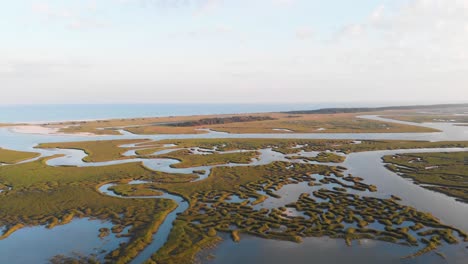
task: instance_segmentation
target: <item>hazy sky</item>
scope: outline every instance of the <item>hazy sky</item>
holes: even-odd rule
[[[17,1],[1,1],[0,10],[0,104],[37,103],[187,102],[314,102],[347,101],[468,101],[468,0],[186,0],[21,0]]]

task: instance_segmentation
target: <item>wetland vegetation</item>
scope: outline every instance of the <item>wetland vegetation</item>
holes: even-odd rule
[[[375,197],[378,186],[366,183],[359,175],[349,175],[341,164],[349,153],[378,150],[430,148],[468,147],[468,141],[451,141],[441,142],[394,140],[244,139],[171,139],[156,141],[141,139],[109,140],[39,144],[38,149],[79,149],[86,153],[84,162],[99,162],[128,159],[125,163],[101,167],[49,166],[46,162],[61,155],[46,157],[26,163],[0,166],[0,226],[5,226],[0,239],[4,239],[23,227],[41,225],[50,228],[68,223],[76,218],[88,217],[113,221],[113,228],[99,230],[101,237],[111,233],[129,237],[129,241],[107,254],[104,261],[110,263],[128,263],[152,242],[154,234],[177,205],[172,199],[157,198],[166,192],[180,196],[188,201],[188,209],[176,217],[166,243],[154,253],[147,263],[191,263],[202,249],[215,245],[221,241],[221,233],[230,234],[233,241],[241,242],[244,234],[270,239],[299,242],[308,237],[328,237],[346,240],[347,245],[354,245],[354,240],[373,239],[414,247],[414,253],[406,257],[414,257],[436,249],[440,246],[468,241],[464,231],[444,224],[432,215],[402,204],[397,196]],[[170,164],[175,168],[193,168],[210,165],[208,177],[200,178],[206,171],[189,170],[189,174],[166,173],[152,170],[141,163],[140,159],[177,159],[179,163]],[[282,202],[281,189],[298,185],[307,187],[307,192],[299,193],[294,201]],[[263,150],[281,153],[286,158],[280,161],[272,159],[268,164],[254,165],[248,164],[260,158]],[[112,182],[109,191],[128,199],[108,196],[99,192],[99,187]],[[54,260],[76,261],[68,256],[58,256]],[[127,184],[135,180],[145,180],[137,184]],[[152,199],[134,198],[151,195]],[[277,202],[267,206],[267,200]],[[229,164],[241,164],[244,166],[229,166]]]
[[[366,193],[377,191],[376,186],[366,184],[358,177],[343,174],[345,168],[308,164],[291,164],[287,162],[276,162],[269,165],[253,167],[215,167],[209,178],[195,183],[161,184],[162,188],[182,195],[190,201],[190,208],[178,217],[169,240],[151,259],[156,263],[191,263],[199,249],[218,242],[220,238],[215,236],[219,232],[230,233],[233,240],[238,243],[244,233],[265,238],[301,242],[304,237],[316,237],[325,236],[344,239],[350,246],[353,240],[366,239],[375,239],[415,247],[415,253],[407,257],[415,257],[435,249],[443,243],[452,244],[467,240],[467,235],[461,230],[443,224],[432,215],[418,211],[414,208],[399,204],[398,197],[392,196],[387,199],[369,197]],[[286,185],[305,183],[312,187],[310,193],[301,194],[296,202],[273,208],[265,208],[260,205],[267,199],[281,199],[276,192]],[[293,208],[297,214],[291,214],[287,208]],[[323,176],[319,181],[318,175]]]
[[[346,157],[342,155],[338,155],[334,153],[328,152],[320,152],[314,157],[294,156],[289,156],[286,158],[291,159],[301,159],[305,161],[311,161],[327,163],[341,163],[345,161]]]
[[[147,142],[137,145],[142,148],[149,148],[153,147],[158,151],[165,145],[169,144],[176,145],[171,148],[191,148],[196,147],[220,151],[245,150],[255,150],[271,148],[275,151],[285,154],[294,154],[303,151],[309,152],[312,151],[332,151],[348,153],[379,150],[402,149],[429,148],[468,147],[468,141],[441,141],[437,142],[421,141],[397,140],[347,140],[313,139],[257,139],[242,138],[238,139],[172,139],[157,141]],[[145,155],[152,152],[146,150]]]
[[[131,149],[120,148],[121,145],[125,145],[145,142],[147,140],[140,140],[110,140],[94,141],[74,142],[46,143],[40,144],[35,148],[51,149],[55,148],[64,149],[74,149],[83,150],[87,155],[82,161],[89,162],[102,162],[128,158],[128,157],[123,156],[123,153]]]
[[[191,116],[123,119],[52,123],[44,124],[46,127],[59,128],[59,132],[66,133],[92,133],[98,135],[108,134],[113,135],[118,135],[120,129],[136,134],[188,134],[207,133],[206,129],[231,133],[353,133],[373,133],[418,132],[436,132],[437,130],[424,127],[358,118],[359,113],[302,114],[274,113],[260,114],[226,115]]]
[[[232,117],[227,117],[209,118],[205,118],[193,121],[179,122],[168,124],[169,126],[182,127],[200,126],[207,125],[214,125],[232,123],[250,122],[257,121],[273,120],[275,119],[269,116],[234,116]]]
[[[5,239],[15,231],[25,226],[33,226],[42,225],[52,228],[57,225],[67,224],[75,218],[88,217],[110,220],[114,223],[113,233],[120,233],[126,227],[130,227],[129,231],[130,241],[114,251],[108,253],[107,258],[114,263],[126,263],[134,257],[152,241],[152,235],[164,220],[167,214],[176,207],[175,201],[164,199],[121,199],[103,195],[96,191],[97,187],[106,182],[125,181],[136,179],[152,180],[154,182],[169,182],[175,179],[193,179],[194,175],[175,175],[147,170],[139,163],[129,163],[110,166],[96,167],[52,167],[45,164],[46,158],[27,163],[0,167],[0,183],[10,188],[0,193],[0,226],[7,227],[0,239]]]
[[[152,186],[147,184],[146,185],[140,184],[128,184],[122,183],[124,184],[118,184],[114,186],[111,186],[108,190],[112,191],[116,194],[122,196],[128,197],[135,196],[159,196],[163,195],[163,192],[157,189],[157,184],[153,184]]]
[[[453,153],[426,153],[402,154],[383,157],[383,161],[387,163],[386,167],[390,170],[395,172],[403,177],[410,178],[417,184],[419,184],[425,188],[450,195],[463,202],[468,203],[468,152],[457,152]]]
[[[171,167],[178,168],[185,168],[205,166],[214,165],[234,163],[241,163],[246,164],[251,162],[253,158],[258,157],[259,153],[255,151],[240,152],[230,153],[222,153],[204,152],[204,154],[194,154],[192,150],[188,149],[182,149],[166,154],[158,155],[157,157],[173,159],[179,160],[181,162],[171,165]]]
[[[422,110],[447,109],[458,107],[468,107],[468,104],[439,104],[437,105],[420,105],[398,106],[376,107],[364,107],[342,108],[326,108],[314,110],[290,111],[284,113],[292,114],[321,114],[344,113],[356,113],[371,112],[394,111]]]
[[[0,165],[1,163],[8,164],[14,164],[19,162],[24,161],[38,157],[41,154],[32,152],[17,151],[0,148]]]

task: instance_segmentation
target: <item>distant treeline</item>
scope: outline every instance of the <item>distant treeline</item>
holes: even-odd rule
[[[202,126],[203,125],[213,125],[230,123],[243,122],[261,121],[268,120],[274,120],[274,118],[267,116],[233,116],[235,117],[213,118],[206,118],[193,121],[182,122],[166,124],[166,125],[170,126],[181,127]]]
[[[468,104],[439,104],[437,105],[422,105],[400,106],[378,107],[370,107],[348,108],[326,108],[314,110],[310,110],[288,111],[282,113],[295,114],[324,114],[347,113],[371,112],[383,111],[392,110],[403,110],[426,109],[448,108],[461,107],[468,107]]]

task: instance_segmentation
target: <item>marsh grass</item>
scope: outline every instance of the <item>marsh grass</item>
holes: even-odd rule
[[[468,203],[468,152],[452,152],[450,153],[421,153],[392,155],[383,157],[384,162],[386,162],[389,170],[396,172],[400,175],[407,178],[411,178],[415,183],[420,184],[425,188],[440,192],[456,198],[460,201]]]
[[[389,199],[383,199],[365,196],[365,192],[376,192],[376,187],[363,182],[361,178],[343,174],[343,168],[309,164],[297,164],[291,169],[288,162],[275,162],[269,165],[250,167],[219,167],[214,169],[208,178],[194,183],[162,184],[161,187],[169,191],[182,195],[190,201],[190,208],[178,217],[170,240],[151,258],[154,263],[191,263],[203,244],[212,242],[214,231],[230,233],[235,242],[241,241],[241,234],[245,233],[268,239],[284,240],[300,243],[304,237],[318,237],[325,236],[344,239],[349,246],[353,240],[368,239],[380,240],[410,246],[427,245],[422,249],[407,257],[415,257],[433,250],[443,243],[433,242],[441,240],[449,244],[458,243],[458,237],[466,241],[468,237],[463,231],[443,224],[436,218],[431,215],[398,203],[399,198],[394,196]],[[343,186],[337,190],[329,189],[325,187],[318,189],[311,194],[302,194],[297,201],[280,208],[264,209],[255,209],[254,206],[271,197],[281,198],[274,193],[287,184],[296,184],[302,182],[315,182],[315,174],[326,176],[321,182],[326,186],[329,182]],[[292,208],[304,215],[292,216],[287,213],[287,208]],[[233,194],[244,200],[239,202],[229,202]],[[346,192],[350,189],[361,191],[363,194],[350,194]],[[407,228],[398,227],[404,222],[413,223]],[[409,230],[422,230],[426,231],[415,234]],[[374,226],[370,226],[376,222],[382,227]],[[267,196],[260,195],[259,192],[265,192]],[[248,199],[253,198],[254,202]]]
[[[0,167],[0,226],[7,226],[2,238],[25,226],[43,225],[50,228],[70,222],[75,218],[88,217],[111,220],[114,224],[110,231],[118,233],[129,227],[130,241],[107,255],[106,260],[112,263],[127,263],[152,241],[152,237],[166,217],[177,206],[174,201],[165,199],[121,199],[102,195],[96,190],[103,184],[115,181],[114,191],[125,195],[148,194],[160,189],[183,196],[190,204],[189,210],[177,216],[166,244],[153,255],[149,263],[190,263],[201,249],[214,245],[219,242],[218,232],[234,233],[233,239],[241,240],[244,233],[266,238],[300,242],[304,237],[323,236],[342,238],[349,244],[363,238],[380,240],[412,246],[423,244],[427,245],[425,250],[415,254],[422,254],[436,248],[443,243],[458,243],[458,236],[466,240],[467,236],[460,230],[444,225],[434,217],[398,203],[398,198],[380,199],[365,196],[366,192],[375,192],[377,187],[366,183],[359,177],[344,174],[346,168],[305,163],[275,162],[267,165],[234,167],[223,166],[214,168],[205,180],[190,182],[199,177],[195,174],[174,174],[152,171],[137,162],[98,167],[50,167],[45,162],[59,156],[53,156],[31,162]],[[270,148],[280,153],[293,154],[302,151],[335,151],[345,153],[373,150],[442,147],[466,147],[468,142],[434,142],[389,140],[377,141],[363,140],[358,143],[350,140],[264,139],[189,139],[160,141],[136,140],[118,140],[43,144],[39,147],[56,148],[76,148],[85,150],[88,154],[85,161],[104,161],[124,158],[121,153],[128,150],[119,146],[126,144],[138,144],[134,149],[163,148],[167,144],[174,144],[183,150],[167,154],[182,161],[183,167],[207,164],[221,164],[229,162],[247,162],[257,155],[256,150]],[[268,199],[281,198],[278,192],[284,185],[305,183],[315,190],[312,194],[302,194],[297,201],[280,208],[264,209],[256,208]],[[187,150],[194,147],[216,150],[212,154],[196,155]],[[125,185],[132,180],[149,180],[153,183],[133,186]],[[223,154],[215,152],[240,149],[252,151]],[[330,161],[339,158],[327,154],[318,158]],[[397,226],[405,221],[413,223],[408,229]],[[300,212],[299,216],[288,215],[287,208]],[[383,228],[371,228],[372,223],[379,223]],[[234,196],[240,197],[241,202],[231,202]],[[328,184],[338,185],[327,190]],[[324,176],[319,180],[315,179],[314,175]],[[360,193],[350,195],[349,190]],[[416,236],[411,231],[419,231]]]
[[[35,148],[51,149],[55,148],[64,149],[74,149],[83,150],[87,155],[82,161],[89,162],[102,162],[115,160],[133,158],[131,157],[126,157],[121,154],[133,148],[121,148],[120,145],[132,144],[146,142],[146,140],[133,139],[135,140],[109,140],[95,141],[73,142],[49,143],[44,143],[40,144]]]
[[[107,259],[113,263],[126,263],[134,257],[152,241],[152,235],[158,228],[168,214],[177,207],[175,201],[164,199],[123,199],[106,196],[96,191],[99,186],[108,182],[128,181],[133,179],[150,180],[156,182],[171,182],[186,179],[192,180],[196,175],[186,175],[170,174],[151,171],[144,168],[141,163],[131,163],[100,167],[51,167],[46,165],[45,161],[54,157],[22,164],[0,167],[0,182],[5,185],[10,186],[10,190],[5,191],[0,194],[0,225],[7,228],[0,238],[4,239],[13,232],[25,226],[32,226],[43,225],[49,228],[68,223],[75,218],[88,217],[109,220],[117,227],[115,231],[121,230],[125,227],[130,227],[129,231],[130,241],[106,256]]]
[[[283,113],[264,113],[260,114],[216,115],[149,118],[143,118],[121,119],[55,123],[46,125],[60,128],[60,132],[67,133],[91,133],[100,135],[105,134],[115,135],[119,134],[118,129],[124,129],[135,134],[185,134],[208,133],[199,129],[202,128],[233,133],[288,133],[292,132],[299,133],[374,133],[385,132],[383,133],[408,132],[435,132],[436,130],[429,128],[379,121],[363,119],[356,117],[364,113],[309,114],[298,114],[294,115]],[[249,120],[249,122],[222,122],[222,120]],[[176,126],[179,124],[186,124],[191,126]],[[278,127],[286,130],[284,131],[277,131]],[[221,120],[217,124],[216,120]]]
[[[14,164],[31,159],[38,157],[41,154],[32,152],[17,151],[0,148],[0,163],[10,164]]]
[[[259,153],[255,151],[246,152],[228,153],[216,153],[205,155],[201,155],[193,154],[190,150],[186,149],[175,151],[168,154],[160,155],[156,157],[161,158],[166,158],[179,160],[181,162],[171,165],[171,167],[178,168],[185,168],[205,166],[224,164],[233,163],[238,163],[247,164],[251,162],[253,158],[257,158],[259,155]]]

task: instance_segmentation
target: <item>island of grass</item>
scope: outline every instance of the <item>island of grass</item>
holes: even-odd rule
[[[211,118],[207,118],[191,121],[181,122],[177,122],[169,124],[168,123],[169,126],[182,127],[204,126],[205,125],[216,125],[220,124],[235,123],[249,122],[258,121],[273,120],[275,119],[270,116],[253,116],[250,115],[246,116],[241,116],[225,117]]]
[[[175,159],[180,161],[180,163],[173,164],[171,167],[178,168],[185,168],[205,166],[224,164],[235,163],[241,164],[246,164],[250,163],[253,159],[258,157],[259,153],[255,151],[242,152],[228,153],[221,153],[223,154],[216,153],[204,154],[206,155],[195,154],[189,149],[182,149],[166,154],[157,156],[157,157],[164,158]]]
[[[145,142],[149,140],[137,140],[112,140],[92,141],[72,142],[46,143],[40,144],[35,148],[52,149],[56,148],[63,149],[74,149],[83,150],[87,155],[82,161],[89,162],[102,162],[123,159],[127,159],[132,157],[127,157],[122,155],[127,151],[132,150],[132,148],[124,148],[120,146],[126,145],[130,145]]]
[[[344,156],[329,152],[321,152],[314,157],[294,156],[290,156],[286,158],[291,159],[299,159],[307,161],[312,161],[326,163],[341,163],[345,161],[346,157]]]
[[[383,161],[387,163],[386,167],[390,170],[395,172],[400,176],[413,179],[415,183],[420,185],[425,188],[446,194],[453,197],[462,202],[468,203],[468,152],[454,152],[452,153],[425,153],[401,154],[383,157]]]
[[[8,164],[13,164],[32,159],[37,157],[41,155],[39,153],[29,152],[17,151],[0,148],[0,165],[1,163]]]
[[[152,188],[151,185],[135,184],[118,184],[116,185],[111,187],[107,190],[113,191],[116,194],[122,196],[128,197],[132,196],[136,197],[141,196],[159,196],[164,195],[162,191],[156,189],[158,185],[154,184]]]

